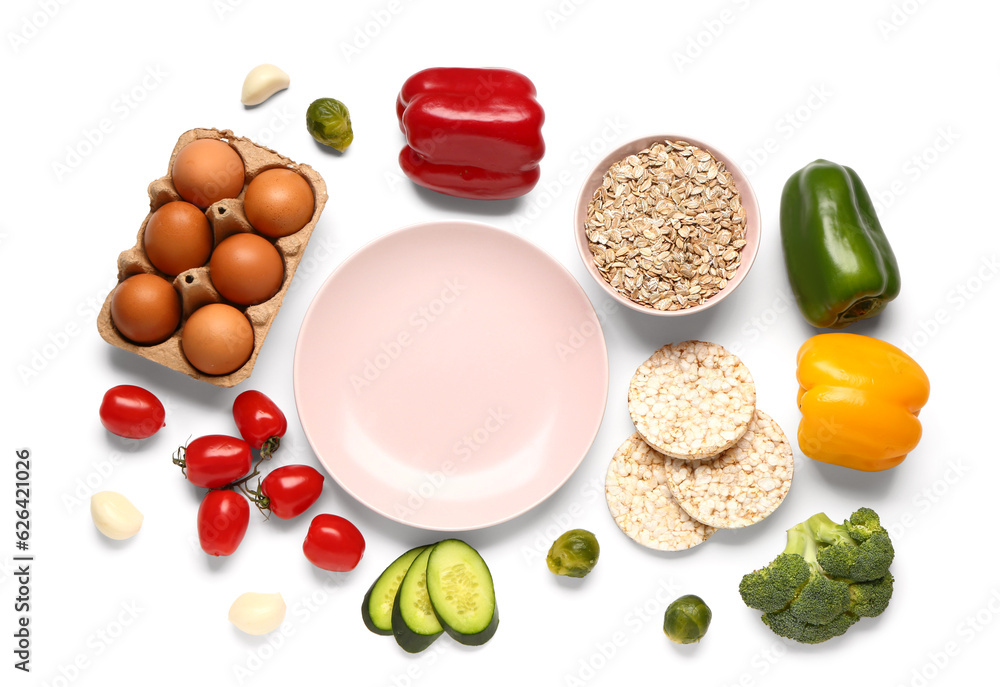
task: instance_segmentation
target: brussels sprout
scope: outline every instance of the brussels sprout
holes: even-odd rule
[[[708,630],[712,616],[712,612],[702,599],[695,595],[685,595],[672,602],[666,609],[663,628],[665,633],[671,641],[682,644],[696,643],[704,637]]]
[[[559,536],[553,543],[547,555],[547,563],[549,570],[555,574],[578,578],[582,578],[592,571],[596,565],[599,557],[600,548],[596,538],[591,532],[581,529],[575,529],[566,532]]]
[[[342,152],[353,142],[353,133],[348,108],[341,102],[332,98],[321,98],[312,102],[307,111],[306,118],[307,127],[312,136],[321,143]]]

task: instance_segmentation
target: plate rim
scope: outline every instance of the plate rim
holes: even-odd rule
[[[313,295],[300,323],[293,352],[292,371],[293,396],[300,425],[312,452],[326,473],[353,499],[373,512],[396,523],[430,531],[453,532],[480,530],[507,522],[532,510],[553,496],[578,470],[589,453],[598,435],[607,411],[610,377],[610,362],[604,328],[593,302],[571,271],[560,261],[531,241],[515,233],[483,222],[455,219],[420,222],[389,231],[363,244],[338,264],[325,279]],[[547,262],[558,268],[579,293],[593,318],[597,328],[597,337],[588,337],[600,344],[603,363],[601,370],[604,391],[598,418],[581,454],[564,477],[543,495],[527,505],[501,518],[484,518],[474,523],[451,527],[410,521],[377,507],[357,494],[354,489],[347,485],[324,463],[311,432],[303,420],[300,374],[300,363],[303,345],[303,333],[317,311],[319,299],[329,286],[347,267],[361,256],[382,243],[395,240],[406,233],[447,226],[501,234],[536,252]]]

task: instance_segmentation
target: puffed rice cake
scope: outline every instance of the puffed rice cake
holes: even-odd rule
[[[682,509],[671,493],[667,484],[666,465],[667,458],[648,445],[636,432],[619,447],[609,466],[605,484],[607,502],[613,518],[624,533],[642,546],[663,551],[680,551],[701,544],[717,530],[693,519]]]
[[[668,487],[680,506],[695,520],[717,528],[742,528],[761,521],[777,509],[789,491],[794,469],[793,450],[780,426],[767,414],[757,410],[747,430],[734,446],[711,458],[692,461],[668,459],[666,466]]]
[[[669,457],[685,460],[705,459],[716,455],[733,446],[746,431],[754,414],[756,399],[754,381],[747,367],[734,355],[718,344],[699,341],[686,341],[664,346],[638,367],[630,383],[628,398],[629,411],[636,429],[646,442]]]

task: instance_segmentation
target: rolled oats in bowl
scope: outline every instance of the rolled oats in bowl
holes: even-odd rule
[[[759,213],[746,177],[722,156],[699,143],[673,138],[640,139],[619,149],[598,166],[581,193],[577,208],[578,242],[589,271],[608,291],[632,308],[662,314],[680,314],[701,309],[717,301],[745,276],[755,255],[759,237]]]

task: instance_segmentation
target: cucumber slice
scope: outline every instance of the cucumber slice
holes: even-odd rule
[[[477,551],[461,540],[451,539],[437,543],[429,553],[426,573],[427,593],[435,613],[445,631],[458,642],[467,645],[482,645],[493,636],[498,626],[498,614],[492,577],[487,565]]]
[[[434,545],[420,552],[411,564],[399,586],[393,605],[391,615],[391,626],[393,635],[400,646],[409,653],[416,653],[424,650],[443,633],[443,628],[437,618],[427,593],[427,562]]]
[[[427,546],[421,546],[412,549],[399,556],[385,569],[368,590],[363,600],[362,607],[362,616],[365,626],[373,633],[387,636],[393,634],[391,620],[391,616],[395,598],[400,585],[411,564]]]

